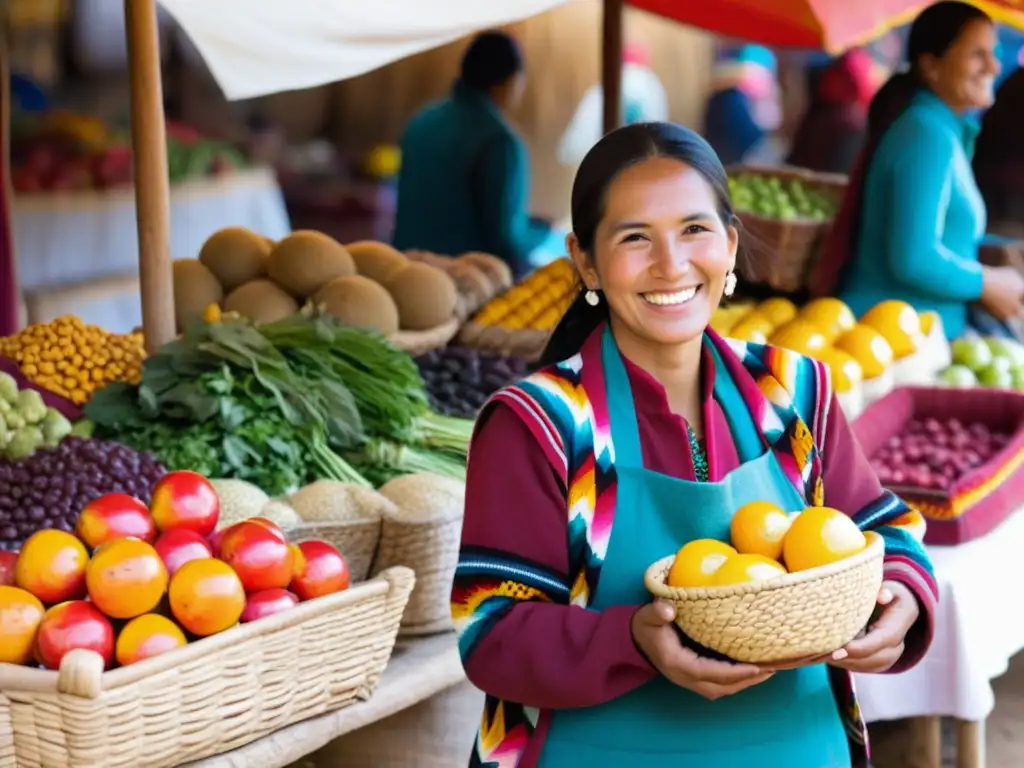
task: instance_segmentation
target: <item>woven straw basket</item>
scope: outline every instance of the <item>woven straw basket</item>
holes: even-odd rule
[[[645,585],[654,596],[673,603],[677,611],[676,623],[687,636],[701,645],[739,662],[756,663],[782,662],[828,654],[842,647],[865,628],[875,607],[883,573],[884,540],[876,533],[868,533],[869,545],[859,554],[820,568],[787,575],[767,582],[710,588],[672,588],[664,584],[674,560],[674,554],[652,564],[645,575]]]
[[[405,609],[399,631],[399,636],[412,636],[432,634],[451,630],[454,626],[451,617],[451,591],[460,547],[462,515],[454,513],[426,521],[408,521],[384,517],[381,537],[374,569],[377,574],[400,564],[413,569],[416,575],[416,585]]]
[[[340,551],[349,567],[350,577],[353,582],[365,581],[368,577],[381,534],[381,524],[378,519],[329,522],[321,523],[305,522],[288,529],[285,533],[290,543],[299,543],[306,540],[315,539],[325,541],[335,547]]]
[[[461,324],[457,317],[452,319],[441,325],[425,331],[413,331],[401,330],[389,337],[389,341],[397,348],[413,356],[417,356],[436,349],[444,347],[454,338],[459,331]]]
[[[198,641],[169,653],[104,673],[100,655],[80,649],[65,655],[59,672],[0,664],[0,768],[167,768],[235,749],[281,728],[370,697],[392,653],[399,621],[416,578],[408,568],[393,568],[372,581]]]

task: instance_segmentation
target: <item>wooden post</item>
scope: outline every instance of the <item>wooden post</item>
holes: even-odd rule
[[[605,134],[620,126],[622,94],[624,0],[603,0],[602,41],[602,59],[603,127]]]
[[[155,0],[125,0],[125,11],[131,94],[131,118],[137,224],[139,247],[139,271],[142,315],[146,349],[150,353],[175,338],[175,317],[170,246],[170,200],[159,47],[157,7]]]

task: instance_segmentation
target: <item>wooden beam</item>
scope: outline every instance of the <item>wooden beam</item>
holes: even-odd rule
[[[152,0],[124,0],[130,77],[132,142],[134,165],[136,211],[139,246],[139,272],[143,326],[147,351],[151,353],[175,337],[175,317],[170,249],[170,200],[159,46],[157,3]]]
[[[621,119],[623,48],[624,0],[603,0],[602,39],[602,60],[603,132],[607,133],[619,127]]]

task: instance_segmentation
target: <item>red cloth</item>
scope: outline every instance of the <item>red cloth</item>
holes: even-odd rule
[[[466,662],[467,676],[479,689],[503,699],[547,710],[599,705],[640,687],[656,674],[632,641],[631,620],[636,608],[626,605],[601,612],[537,601],[518,604],[489,629]],[[532,431],[508,405],[498,404],[486,416],[475,435],[467,480],[463,546],[505,552],[564,576],[568,571],[565,488]],[[642,453],[650,470],[683,479],[695,480],[684,420],[671,412],[662,385],[626,360],[636,408]],[[859,510],[882,495],[882,489],[835,398],[829,410],[823,453],[825,504],[846,511]],[[718,479],[738,466],[739,460],[724,413],[713,398],[714,369],[706,355],[704,362],[704,415],[710,479]],[[894,672],[915,664],[931,641],[931,617],[923,613],[919,628],[907,637],[907,650]]]
[[[16,279],[13,246],[12,224],[9,219],[10,203],[8,186],[0,182],[0,336],[7,336],[17,332],[19,325],[19,293]],[[9,157],[1,157],[0,179],[5,177],[9,161]],[[0,131],[6,131],[9,127],[3,126]]]
[[[853,254],[856,230],[859,222],[864,178],[868,161],[869,148],[864,148],[850,173],[847,188],[835,219],[820,250],[818,259],[812,271],[809,281],[809,287],[812,297],[834,296],[839,285],[844,271]]]
[[[873,61],[869,53],[857,48],[843,55],[822,72],[818,85],[819,97],[822,101],[839,104],[854,104],[864,109],[865,113],[876,90]]]

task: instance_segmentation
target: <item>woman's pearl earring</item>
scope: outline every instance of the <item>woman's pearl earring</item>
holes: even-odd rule
[[[596,307],[600,302],[600,297],[598,293],[594,290],[587,290],[584,295],[584,298],[587,304],[592,307]]]
[[[725,277],[725,280],[723,292],[726,297],[729,297],[733,295],[736,289],[738,280],[734,272],[730,270]]]

